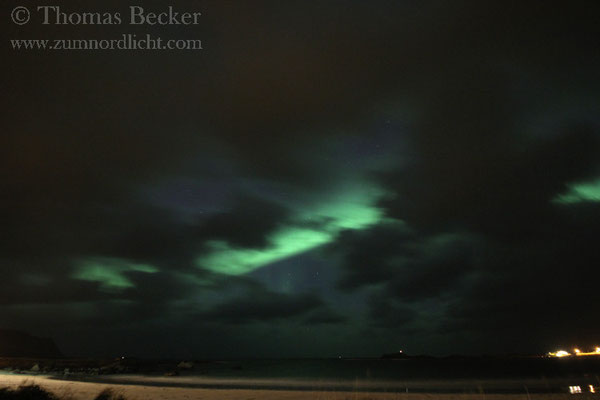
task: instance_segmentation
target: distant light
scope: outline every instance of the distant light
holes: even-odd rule
[[[576,356],[592,356],[596,357],[600,355],[600,346],[596,346],[594,350],[595,351],[588,351],[590,352],[582,351],[578,348],[574,348],[572,353]],[[568,352],[563,350],[559,350],[555,352],[548,352],[547,355],[549,357],[567,357],[573,355]]]
[[[579,386],[569,386],[569,390],[571,394],[577,394],[582,393],[581,387]]]
[[[564,357],[572,355],[566,351],[562,350],[560,350],[553,354],[553,355],[557,357]]]
[[[593,385],[589,385],[589,389],[590,393],[595,393],[595,389]]]

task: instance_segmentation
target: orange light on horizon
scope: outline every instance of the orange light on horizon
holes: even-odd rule
[[[565,357],[572,355],[566,351],[562,350],[558,350],[557,352],[552,352],[548,353],[549,356],[556,357],[560,357],[558,358]]]
[[[555,352],[549,352],[548,355],[550,357],[566,357],[570,356],[574,354],[576,356],[596,356],[600,355],[600,347],[597,346],[593,351],[588,352],[582,351],[578,348],[574,348],[573,350],[573,354],[570,353],[564,350],[559,350]]]

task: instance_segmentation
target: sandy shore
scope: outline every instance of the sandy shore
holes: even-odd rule
[[[234,389],[217,389],[174,387],[138,384],[99,383],[95,382],[59,380],[53,379],[49,376],[35,376],[0,374],[0,387],[16,387],[22,384],[36,384],[58,395],[64,395],[74,400],[91,400],[106,388],[111,388],[116,392],[125,396],[127,400],[189,400],[193,399],[214,400],[256,400],[260,399],[271,400],[306,400],[310,399],[323,400],[378,400],[393,399],[416,400],[434,399],[447,400],[514,400],[518,399],[527,400],[544,400],[573,399],[572,395],[566,394],[487,394],[483,393],[471,394],[456,394],[396,393],[344,391],[292,390]],[[600,395],[582,394],[577,396],[578,399],[600,399]]]

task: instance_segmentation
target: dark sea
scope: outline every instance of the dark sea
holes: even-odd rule
[[[554,358],[532,357],[498,358],[493,357],[471,358],[425,358],[389,359],[313,359],[238,360],[195,363],[196,373],[218,377],[273,378],[340,379],[412,380],[463,379],[559,378],[600,374],[600,357]]]

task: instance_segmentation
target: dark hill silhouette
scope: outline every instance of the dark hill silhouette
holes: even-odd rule
[[[37,337],[21,331],[0,329],[0,357],[23,357],[46,358],[59,358],[63,356],[51,338],[45,338]]]

